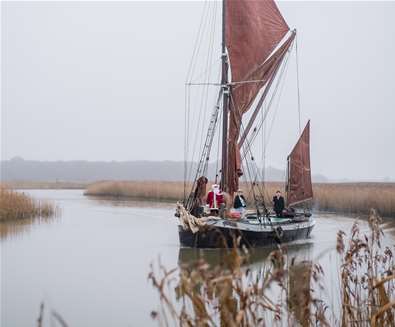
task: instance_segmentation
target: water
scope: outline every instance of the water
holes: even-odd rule
[[[147,278],[152,262],[157,263],[159,258],[167,268],[176,267],[179,261],[185,262],[203,252],[210,262],[216,262],[220,256],[217,250],[199,251],[179,247],[174,207],[170,204],[129,201],[100,200],[84,197],[81,190],[34,190],[28,192],[36,198],[54,200],[61,207],[62,215],[58,218],[29,222],[0,224],[1,248],[1,308],[1,327],[35,326],[40,304],[43,300],[46,307],[45,326],[52,326],[48,311],[54,310],[60,313],[70,327],[103,326],[157,326],[150,318],[150,312],[158,307],[158,297]],[[288,246],[290,254],[305,260],[319,260],[325,271],[325,283],[329,292],[335,292],[330,284],[337,279],[337,267],[338,257],[335,251],[336,232],[340,229],[348,232],[355,218],[326,214],[316,214],[317,223],[311,238]],[[258,268],[262,265],[268,253],[269,249],[259,249],[252,254],[251,267]],[[385,221],[386,244],[395,244],[395,219]],[[334,304],[337,300],[335,295],[328,294]],[[366,228],[366,223],[362,223],[362,229]]]

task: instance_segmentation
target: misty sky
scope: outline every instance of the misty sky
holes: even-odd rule
[[[25,159],[50,160],[183,160],[184,122],[184,85],[204,2],[79,2],[1,2],[1,9],[1,154],[3,160],[22,155]],[[298,38],[302,123],[311,118],[311,152],[313,173],[325,175],[330,178],[367,179],[395,178],[395,2],[280,2],[279,7],[289,26],[298,30]],[[285,159],[297,137],[297,100],[295,96],[295,67],[291,65],[271,138],[267,163],[278,168],[284,168]]]

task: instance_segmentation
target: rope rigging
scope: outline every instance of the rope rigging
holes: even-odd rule
[[[257,211],[257,215],[260,216],[259,203],[262,203],[265,213],[267,210],[264,202],[264,198],[257,182],[257,177],[253,178],[253,173],[251,172],[251,168],[247,160],[246,160],[244,165],[242,160],[243,171],[248,171],[247,173],[250,178],[250,182],[249,184],[245,173],[244,177],[246,181],[246,184],[252,186],[248,193],[253,195],[254,203]],[[245,158],[249,152],[251,160],[255,165],[254,170],[260,172],[255,161],[254,162],[254,157],[251,150],[251,145],[248,140],[242,145],[242,150]],[[236,111],[238,115],[237,119],[239,119],[241,123],[240,128],[241,132],[244,132],[244,127],[243,123],[241,119],[240,112]],[[235,105],[232,93],[230,93],[230,100],[234,109]],[[255,186],[257,187],[260,197],[259,199],[255,191]],[[244,167],[248,168],[245,170]]]
[[[210,124],[206,135],[206,139],[205,144],[202,150],[200,158],[196,172],[195,177],[193,181],[192,188],[190,193],[186,204],[188,209],[191,203],[193,191],[195,187],[196,182],[200,175],[204,175],[207,173],[207,169],[209,158],[209,156],[213,142],[214,137],[220,109],[220,103],[222,95],[222,90],[218,93],[218,98],[211,117]]]
[[[277,79],[276,84],[272,92],[272,94],[264,112],[263,120],[262,118],[260,122],[259,122],[257,126],[255,126],[250,137],[249,142],[251,144],[253,143],[262,126],[263,122],[265,122],[265,121],[270,110],[272,106],[273,100],[274,100],[276,96],[281,82],[285,81],[284,80],[283,78],[288,67],[288,61],[293,47],[293,43],[292,45],[288,51],[284,61],[283,61],[281,69]],[[282,89],[281,87],[280,96],[281,94]]]
[[[266,156],[265,152],[269,141],[273,125],[279,105],[279,98],[281,95],[284,85],[284,77],[288,67],[288,61],[293,48],[294,42],[287,52],[286,57],[282,64],[280,72],[278,76],[276,84],[273,90],[268,104],[264,111],[261,107],[261,119],[257,126],[255,127],[251,136],[243,145],[242,149],[243,151],[243,169],[248,173],[243,176],[247,184],[249,179],[251,183],[251,188],[248,194],[252,193],[258,215],[259,215],[259,202],[261,202],[266,212],[265,199],[265,192],[267,197],[268,197],[267,191],[265,185],[265,166]],[[263,148],[262,158],[264,163],[263,168],[261,173],[258,167],[255,159],[252,153],[252,149],[251,149],[253,142],[264,124],[266,124],[266,119],[270,109],[271,109],[275,98],[278,99],[276,104],[273,118],[270,125],[269,134],[266,127],[262,133],[263,135],[263,140],[262,144]],[[256,186],[259,193],[259,200],[254,188]],[[259,187],[259,180],[262,180],[262,188]],[[244,128],[243,123],[241,123],[241,132]],[[300,106],[298,106],[298,110],[300,113]],[[248,160],[248,155],[251,159],[251,161]],[[233,101],[232,95],[230,100]],[[275,97],[278,93],[279,97]],[[265,106],[263,102],[262,107]],[[254,166],[251,168],[251,164]]]
[[[254,138],[248,141],[250,147],[257,135],[261,127],[265,124],[265,128],[262,132],[264,138],[263,149],[264,163],[263,161],[262,175],[258,174],[259,170],[260,169],[256,168],[257,174],[255,177],[256,181],[258,179],[262,181],[263,196],[262,197],[266,196],[267,199],[270,199],[270,196],[266,187],[265,186],[266,177],[265,175],[266,155],[266,151],[270,138],[272,130],[277,114],[280,102],[282,91],[285,84],[285,79],[282,79],[282,76],[285,76],[288,68],[287,61],[285,61],[284,67],[286,67],[285,72],[281,72],[281,76],[280,76],[277,84],[276,85],[276,91],[273,95],[267,107],[265,112],[262,110],[260,125],[257,129]],[[267,132],[267,115],[268,111],[272,106],[273,99],[277,92],[278,87],[280,91],[278,92],[277,102],[274,107],[273,118],[270,124],[269,130]]]
[[[217,16],[218,6],[217,2],[205,1],[185,84],[185,109],[184,124],[185,128],[184,145],[184,205],[189,210],[197,180],[201,176],[207,176],[209,172],[210,153],[216,148],[215,173],[215,183],[217,183],[219,169],[221,145],[221,123],[218,128],[218,122],[222,116],[221,99],[223,95],[223,85],[219,82],[221,69],[217,69],[218,75],[213,79],[215,69],[211,69],[219,62],[214,57],[215,35],[217,31]],[[266,83],[257,94],[267,92],[267,98],[257,102],[261,112],[260,119],[250,133],[251,123],[247,127],[247,133],[240,116],[240,131],[244,134],[241,143],[241,161],[243,169],[246,172],[243,177],[248,186],[248,194],[252,196],[258,215],[267,213],[265,202],[265,195],[268,196],[265,181],[267,159],[266,154],[280,102],[279,98],[284,88],[284,77],[288,69],[290,54],[295,46],[297,71],[296,69],[298,105],[298,114],[299,134],[301,134],[301,107],[300,98],[297,37],[290,45],[276,70],[274,77],[270,84]],[[262,169],[259,168],[252,149],[255,140],[262,131]],[[225,84],[230,88],[249,83],[261,83],[268,80],[251,79],[243,81],[236,81]],[[215,91],[215,104],[212,110],[209,97]],[[198,60],[203,55],[202,69],[200,73],[196,74],[199,69]],[[207,49],[202,48],[204,36],[208,37]],[[235,109],[232,92],[229,92],[229,99]],[[269,112],[273,112],[273,117],[270,122],[268,118]],[[192,110],[192,103],[196,104],[196,110]],[[236,110],[237,114],[241,116],[241,113]],[[218,129],[217,139],[214,141]],[[201,132],[207,130],[206,134]],[[223,127],[225,131],[226,123]]]
[[[204,140],[204,135],[201,131],[207,123],[208,106],[210,94],[209,87],[209,83],[213,70],[211,69],[215,64],[213,59],[215,35],[217,27],[218,5],[216,2],[205,1],[196,38],[191,60],[189,65],[185,87],[185,114],[184,121],[185,125],[184,152],[184,199],[189,196],[186,191],[188,185],[188,181],[192,181],[192,175],[195,170],[207,172],[207,164],[202,168],[200,164],[196,167],[195,163],[200,156],[196,157],[206,142]],[[198,77],[203,77],[202,87],[194,91],[190,89],[193,80],[197,80],[195,74],[201,67],[203,72],[197,74]],[[198,110],[192,109],[192,103],[197,103]],[[205,42],[204,38],[208,38],[208,42]],[[208,46],[203,49],[203,44]],[[209,134],[207,132],[206,141]],[[211,124],[209,123],[209,130]]]
[[[299,135],[301,135],[301,108],[300,93],[299,74],[299,69],[298,50],[298,46],[297,35],[296,37],[295,44],[295,48],[296,66],[296,70],[297,88],[298,108],[298,115],[299,131]]]
[[[200,102],[200,106],[197,127],[195,133],[194,142],[192,150],[192,155],[191,166],[190,170],[192,174],[192,166],[195,161],[195,156],[197,153],[197,146],[200,134],[200,147],[201,149],[203,135],[204,134],[200,133],[205,121],[207,105],[208,91],[208,87],[206,84],[201,91]],[[207,26],[208,32],[210,36],[210,40],[206,58],[205,62],[206,72],[207,70],[206,77],[208,82],[209,74],[208,67],[212,58],[213,48],[213,44],[212,40],[215,27],[213,22],[215,15],[215,11],[209,15],[212,20],[208,19],[208,23],[211,26]],[[189,176],[189,180],[190,178],[193,176]]]

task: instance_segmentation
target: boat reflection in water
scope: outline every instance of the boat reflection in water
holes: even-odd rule
[[[296,243],[283,246],[285,271],[287,272],[284,288],[287,293],[287,304],[289,312],[292,313],[293,319],[298,321],[301,326],[307,326],[311,312],[310,313],[311,291],[312,287],[311,282],[313,265],[312,260],[314,244],[311,241],[306,243]],[[178,263],[180,270],[193,267],[193,263],[202,259],[209,264],[210,269],[214,269],[219,265],[226,265],[230,252],[226,249],[211,249],[179,248]],[[270,254],[279,249],[275,247],[268,247],[264,248],[253,248],[248,251],[248,260],[242,265],[242,269],[249,269],[256,278],[264,278],[273,266],[272,259]],[[281,289],[274,287],[268,292],[272,292],[273,298],[278,298],[277,292],[281,292]],[[237,295],[232,301],[237,302]]]
[[[215,249],[201,249],[197,248],[181,247],[179,250],[178,263],[180,267],[185,264],[190,264],[199,259],[204,259],[211,267],[223,263],[229,250],[221,248]],[[282,249],[286,252],[288,260],[292,260],[295,262],[302,262],[307,260],[311,260],[314,244],[313,242],[305,242],[303,243],[296,243],[285,246]],[[258,268],[266,265],[270,263],[270,259],[269,256],[271,252],[277,249],[276,247],[262,247],[260,248],[251,248],[248,252],[248,264],[249,268]]]

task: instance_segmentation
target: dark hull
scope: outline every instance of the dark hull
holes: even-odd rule
[[[234,240],[240,238],[240,242],[239,246],[258,247],[273,245],[290,242],[300,239],[304,239],[309,237],[314,225],[308,225],[310,226],[286,230],[282,229],[277,231],[272,230],[258,231],[235,229],[224,227],[213,227],[209,226],[193,234],[190,230],[185,230],[179,225],[179,237],[181,245],[186,247],[205,248],[213,248],[234,247]]]

